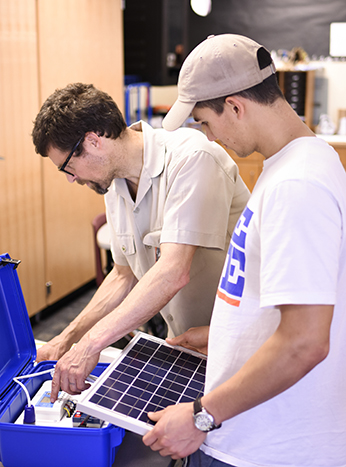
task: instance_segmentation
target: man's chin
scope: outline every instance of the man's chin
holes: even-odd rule
[[[86,182],[82,184],[86,184],[88,187],[89,188],[96,192],[97,194],[104,195],[108,192],[109,187],[105,188],[101,187],[98,183],[92,182]]]

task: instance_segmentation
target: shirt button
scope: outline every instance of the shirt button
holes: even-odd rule
[[[126,252],[126,246],[124,245],[123,244],[121,248],[124,253]]]
[[[134,213],[138,213],[140,210],[137,206],[134,210]]]
[[[171,322],[173,321],[173,316],[170,314],[167,315],[167,320]]]

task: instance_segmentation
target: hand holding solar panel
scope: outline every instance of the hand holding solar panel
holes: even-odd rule
[[[149,415],[156,423],[155,427],[143,437],[143,443],[155,451],[159,451],[161,456],[170,456],[174,459],[178,459],[183,458],[196,451],[206,438],[207,433],[201,431],[196,428],[193,417],[193,403],[185,403],[177,405],[169,406],[163,410]]]
[[[173,338],[167,338],[166,340],[170,345],[183,347],[205,355],[207,355],[208,350],[208,346],[209,326],[200,326],[198,327],[194,327],[189,329],[184,333],[180,335]]]
[[[148,412],[158,412],[171,405],[187,402],[192,402],[204,392],[206,361],[205,356],[183,348],[169,346],[165,341],[143,333],[138,333],[121,353],[118,359],[113,362],[94,385],[81,396],[77,409],[139,434],[143,435],[153,428],[154,422],[148,418]]]

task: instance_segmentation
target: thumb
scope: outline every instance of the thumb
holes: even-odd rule
[[[156,422],[161,418],[163,410],[162,411],[154,412],[148,412],[148,416],[152,421]]]
[[[165,339],[168,344],[171,345],[175,346],[176,345],[181,345],[185,343],[186,343],[185,333],[178,336],[171,338],[167,338]]]

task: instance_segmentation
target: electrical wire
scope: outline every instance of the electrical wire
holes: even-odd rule
[[[41,375],[49,373],[52,374],[52,371],[54,371],[54,367],[53,369],[46,370],[36,373],[15,377],[14,376],[13,381],[21,386],[24,391],[27,398],[28,407],[31,407],[32,404],[30,396],[28,391],[25,385],[20,381],[18,380],[24,379],[28,379],[37,376],[41,376]]]

